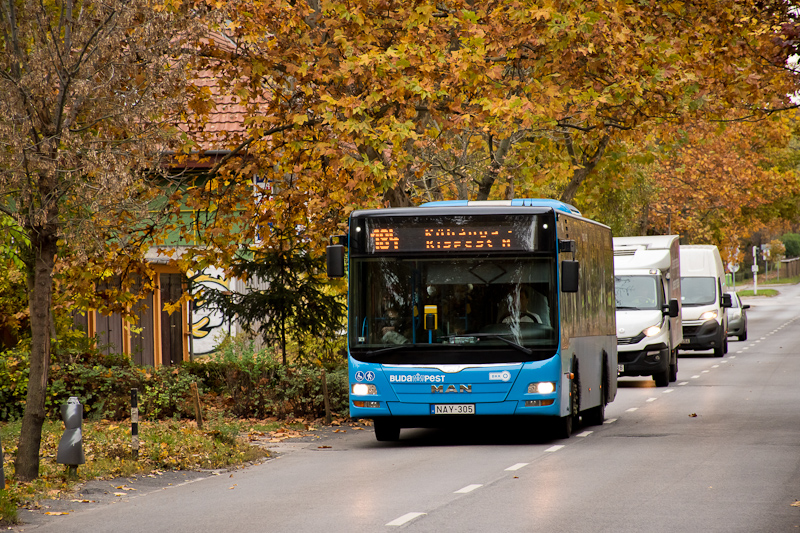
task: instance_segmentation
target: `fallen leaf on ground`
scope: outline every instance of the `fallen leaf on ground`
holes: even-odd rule
[[[688,416],[690,417],[695,417],[699,416],[695,413],[693,413]]]
[[[326,448],[331,448],[333,447],[326,445],[322,445],[324,446],[318,446],[318,448],[323,449],[323,448],[328,449]]]
[[[795,502],[791,504],[791,506],[796,507],[800,507],[800,501],[795,501]]]
[[[47,512],[44,514],[53,516],[62,515],[67,515],[70,513],[68,512]]]

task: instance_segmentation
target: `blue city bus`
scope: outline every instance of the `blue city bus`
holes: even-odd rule
[[[351,418],[372,419],[378,441],[398,440],[401,428],[438,426],[448,421],[467,421],[476,417],[513,416],[534,428],[547,427],[558,437],[568,437],[578,416],[587,426],[603,423],[605,406],[616,397],[617,355],[612,234],[609,227],[583,217],[570,205],[546,199],[521,199],[502,201],[459,201],[431,202],[418,207],[354,211],[349,218],[348,235],[335,237],[328,249],[328,272],[331,277],[345,275],[345,254],[348,260],[348,339]]]

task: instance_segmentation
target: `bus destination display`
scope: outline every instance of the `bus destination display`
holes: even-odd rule
[[[492,227],[460,226],[435,226],[431,227],[417,226],[372,228],[369,234],[369,250],[373,253],[389,252],[450,251],[459,252],[525,250],[531,249],[530,238],[530,226],[522,228],[505,225]]]

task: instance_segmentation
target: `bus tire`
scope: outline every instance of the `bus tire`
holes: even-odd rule
[[[564,417],[558,418],[556,419],[555,428],[555,437],[558,439],[566,439],[570,437],[572,433],[574,416],[573,415],[569,415]]]
[[[400,428],[397,424],[390,420],[378,419],[374,419],[375,436],[377,441],[385,442],[390,442],[399,440]]]
[[[603,361],[603,367],[601,379],[601,398],[600,405],[588,409],[583,413],[582,418],[586,425],[596,426],[604,424],[605,416],[605,407],[608,402],[608,391],[610,386],[608,376],[608,369],[607,357],[604,356]]]
[[[570,381],[570,393],[569,398],[570,404],[569,415],[554,419],[554,431],[556,438],[562,439],[570,437],[572,433],[574,422],[578,415],[579,407],[579,394],[580,390],[579,381],[579,377],[576,358],[574,359],[572,368],[574,376]]]
[[[586,410],[582,416],[583,419],[587,425],[594,426],[601,425],[604,423],[605,415],[605,406],[606,404],[605,391],[602,395],[601,403],[597,406]]]

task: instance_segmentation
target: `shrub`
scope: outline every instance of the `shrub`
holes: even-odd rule
[[[258,348],[252,340],[229,338],[222,342],[218,352],[204,361],[185,365],[188,371],[203,381],[210,391],[228,397],[230,410],[235,416],[261,418],[273,416],[281,418],[288,416],[303,417],[321,417],[325,414],[322,381],[323,368],[317,364],[300,362],[284,366],[275,352],[268,348]],[[327,374],[328,388],[331,399],[331,409],[344,414],[348,407],[348,385],[346,365],[332,364]]]
[[[29,360],[27,354],[19,351],[8,351],[0,353],[0,421],[8,421],[17,419],[22,417],[26,397],[29,372]]]
[[[258,348],[252,340],[228,339],[222,345],[218,353],[204,361],[184,363],[176,367],[155,368],[137,366],[126,356],[117,354],[105,355],[93,349],[71,349],[53,357],[46,403],[48,418],[55,420],[61,419],[60,408],[70,397],[77,397],[82,402],[85,417],[91,419],[124,420],[130,416],[130,390],[138,388],[140,414],[149,420],[194,416],[190,384],[196,382],[200,391],[213,393],[224,399],[226,408],[235,416],[259,418],[292,416],[317,418],[325,415],[322,381],[323,367],[306,361],[284,366],[271,349]],[[12,351],[0,355],[0,421],[21,418],[27,391],[28,367],[27,353]],[[348,381],[346,364],[328,363],[325,370],[332,410],[345,415],[348,407]]]

